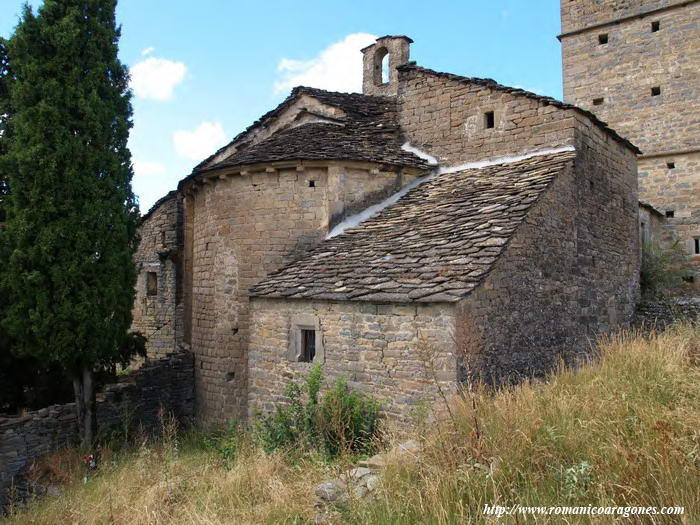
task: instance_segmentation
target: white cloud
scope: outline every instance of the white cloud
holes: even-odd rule
[[[205,122],[200,123],[194,130],[179,130],[174,132],[173,137],[173,142],[176,152],[180,155],[191,160],[199,161],[203,160],[222,146],[227,143],[227,136],[220,122]]]
[[[297,60],[284,58],[279,62],[277,70],[282,78],[274,83],[275,92],[281,92],[299,85],[314,87],[336,91],[351,92],[360,92],[362,88],[362,56],[361,49],[375,42],[377,36],[365,33],[354,33],[322,50],[316,57],[309,60]]]
[[[155,48],[153,47],[148,47],[143,50],[142,49],[141,55],[144,56],[145,56],[155,51]]]
[[[182,82],[185,76],[187,69],[183,62],[176,62],[160,58],[151,57],[135,64],[131,68],[131,78],[130,85],[136,95],[142,98],[162,101],[172,99],[175,86]]]
[[[148,161],[143,161],[135,159],[132,164],[135,176],[144,176],[161,175],[165,173],[165,168],[163,165],[156,162]]]

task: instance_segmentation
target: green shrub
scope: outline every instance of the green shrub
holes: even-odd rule
[[[647,243],[643,246],[640,279],[641,291],[644,299],[654,299],[663,297],[668,295],[683,284],[683,278],[688,274],[689,258],[678,241],[667,248],[663,248],[654,243]]]
[[[294,381],[284,390],[288,403],[277,405],[271,413],[263,415],[257,420],[256,431],[264,447],[269,451],[280,448],[289,448],[316,449],[333,457],[350,453],[368,453],[372,451],[380,435],[379,418],[380,406],[378,402],[361,393],[350,390],[345,379],[338,379],[327,392],[320,396],[320,392],[324,382],[321,367],[317,365],[311,370],[303,384]]]

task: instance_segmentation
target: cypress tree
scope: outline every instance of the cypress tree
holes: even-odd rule
[[[46,0],[36,15],[27,5],[8,46],[11,75],[9,90],[11,132],[7,137],[0,170],[4,173],[10,188],[4,232],[8,253],[6,268],[2,273],[2,286],[7,298],[3,325],[12,338],[13,352],[38,358],[45,364],[59,363],[72,378],[83,444],[92,444],[95,430],[95,371],[126,359],[122,351],[130,324],[136,274],[132,256],[135,249],[138,208],[131,187],[132,172],[130,154],[127,145],[132,113],[127,70],[117,57],[120,30],[115,21],[116,0]]]

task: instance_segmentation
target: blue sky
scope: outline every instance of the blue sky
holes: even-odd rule
[[[238,1],[222,0],[120,0],[117,15],[123,29],[119,56],[132,70],[134,122],[130,143],[135,169],[134,188],[140,199],[142,213],[190,172],[192,167],[286,97],[292,85],[302,84],[342,91],[360,90],[360,50],[376,36],[404,33],[414,40],[410,57],[423,67],[468,76],[483,77],[562,99],[560,43],[555,38],[559,31],[559,0],[475,0],[382,2],[375,0]],[[0,0],[0,35],[8,37],[17,23],[23,0]],[[40,6],[41,0],[31,0],[29,5]]]

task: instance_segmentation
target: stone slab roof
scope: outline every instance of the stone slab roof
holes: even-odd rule
[[[423,169],[428,169],[427,162],[414,154],[402,150],[399,129],[373,123],[367,124],[352,122],[338,124],[320,122],[305,124],[278,132],[264,140],[234,154],[222,161],[199,171],[204,172],[228,166],[236,166],[266,162],[301,160],[356,160]]]
[[[609,127],[607,123],[601,120],[593,113],[572,104],[566,103],[550,97],[540,95],[518,88],[511,87],[500,84],[492,79],[486,78],[466,77],[454,74],[434,71],[430,69],[418,66],[413,62],[399,66],[396,70],[403,71],[407,71],[416,70],[430,75],[447,78],[459,82],[478,85],[519,96],[523,96],[562,109],[568,109],[573,110],[583,115],[617,141],[623,144],[638,154],[642,154],[641,150],[627,139],[619,135],[616,131]]]
[[[338,236],[324,241],[301,259],[282,268],[251,288],[251,296],[263,297],[400,302],[454,302],[465,296],[484,280],[532,206],[556,176],[573,160],[575,152],[568,151],[531,157],[525,160],[450,173],[439,174],[416,187],[395,203],[368,220]]]
[[[198,164],[194,169],[193,173],[200,171],[214,158],[233,144],[240,142],[253,130],[280,115],[302,95],[308,95],[325,104],[339,108],[347,115],[346,123],[352,123],[359,127],[360,131],[379,130],[388,134],[393,132],[398,135],[399,130],[397,114],[396,101],[393,97],[384,97],[365,95],[358,93],[342,93],[303,86],[297,86],[281,104],[272,110],[266,113],[240,133],[230,142]],[[238,153],[234,153],[233,157],[245,150],[245,146],[241,146]],[[236,161],[230,157],[222,162]]]

